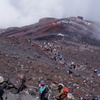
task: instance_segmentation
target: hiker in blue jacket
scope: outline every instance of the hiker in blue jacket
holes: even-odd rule
[[[40,100],[48,100],[48,90],[49,92],[48,87],[46,87],[46,85],[44,81],[45,80],[41,80],[39,84],[40,89],[39,87],[40,96]]]

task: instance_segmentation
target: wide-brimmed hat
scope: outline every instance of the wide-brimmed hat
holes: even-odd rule
[[[1,75],[0,77],[0,83],[3,83],[4,81],[4,79]]]

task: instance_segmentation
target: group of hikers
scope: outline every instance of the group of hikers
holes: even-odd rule
[[[72,95],[72,97],[68,96],[69,92],[69,89],[68,88],[63,85],[65,84],[59,83],[55,89],[55,87],[51,89],[56,90],[58,90],[58,94],[57,94],[54,96],[52,96],[53,100],[76,100],[75,97],[74,99]],[[39,84],[40,89],[39,87],[40,95],[40,100],[50,100],[49,97],[48,93],[49,89],[46,85],[44,80],[41,80]],[[93,96],[92,99],[83,99],[85,98],[81,99],[77,99],[80,100],[100,100],[100,97]],[[69,97],[71,98],[68,98]]]
[[[46,84],[44,80],[40,80],[39,83],[38,90],[39,88],[39,96],[40,100],[49,100],[50,95],[49,94],[49,88]],[[62,100],[67,97],[68,91],[69,91],[68,88],[64,87],[64,85],[62,84],[60,84],[55,88],[52,89],[57,90],[60,92],[56,95],[51,97],[54,98],[57,100]],[[3,85],[4,81],[4,80],[3,76],[0,76],[0,100],[4,100],[3,98],[4,92],[5,94],[5,89]]]
[[[39,81],[39,96],[40,100],[49,100],[49,89],[46,85],[45,81],[44,80],[40,80],[42,81]],[[59,90],[59,94],[58,94],[55,96],[52,97],[55,98],[58,100],[62,100],[66,97],[67,97],[68,92],[68,88],[64,88],[64,85],[63,84],[59,84],[58,88],[54,88],[54,90]],[[4,84],[4,79],[1,75],[0,77],[0,100],[3,100],[3,95],[5,92],[5,88],[3,84]],[[18,88],[18,90],[19,90],[19,89]]]
[[[52,100],[60,100],[64,100],[66,97],[66,100],[67,100],[69,92],[69,89],[68,88],[63,85],[65,84],[60,83],[56,85],[51,86],[53,87],[49,87],[48,86],[44,80],[39,80],[39,86],[38,87],[39,93],[38,97],[39,95],[39,100],[51,100],[50,98],[52,98]],[[4,76],[0,76],[0,100],[4,100],[3,97],[3,96],[5,92],[5,88],[3,86],[4,81],[5,81],[3,77]],[[57,89],[58,93],[56,92],[52,95],[50,95],[50,88],[52,88],[53,91],[56,91]],[[100,98],[95,97],[91,100],[100,100]],[[76,100],[74,99],[69,99],[72,100]],[[88,100],[86,99],[81,99],[84,100]],[[56,93],[58,94],[55,94]]]
[[[64,98],[66,98],[68,94],[69,91],[67,87],[63,87],[65,86],[61,83],[57,86],[59,87],[53,88],[51,89],[56,90],[58,90],[60,92],[56,95],[51,97],[54,98],[57,100],[64,100]],[[40,89],[39,87],[40,95],[40,100],[49,100],[49,94],[48,93],[49,89],[46,85],[44,80],[41,80],[39,84]]]

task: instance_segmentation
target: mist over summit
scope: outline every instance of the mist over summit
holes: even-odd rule
[[[66,39],[79,42],[83,42],[91,44],[98,45],[100,46],[99,41],[100,43],[100,31],[99,29],[100,23],[95,22],[91,21],[85,20],[84,19],[82,16],[78,16],[76,17],[71,17],[58,19],[56,18],[47,17],[40,19],[37,23],[29,25],[28,25],[21,27],[10,27],[5,29],[1,29],[0,32],[0,36],[3,37],[15,37],[20,39],[24,39],[29,38],[31,41],[35,39],[39,40],[52,39],[50,40],[58,38],[58,36],[63,36],[66,41]]]
[[[0,28],[3,28],[23,26],[35,23],[40,19],[46,17],[47,17],[64,18],[74,16],[83,16],[85,19],[95,21],[100,21],[99,18],[100,13],[99,10],[100,6],[99,8],[100,1],[99,0],[93,1],[95,0],[47,0],[16,0],[0,0]]]

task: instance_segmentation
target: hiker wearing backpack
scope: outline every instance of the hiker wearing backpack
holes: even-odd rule
[[[64,87],[64,86],[61,82],[58,86],[58,88],[54,90],[58,90],[60,92],[55,96],[53,97],[56,98],[58,100],[64,100],[64,98],[66,98],[68,94],[68,90],[69,92],[68,88]]]
[[[97,97],[95,96],[91,99],[94,100],[100,100],[100,97]]]
[[[100,97],[98,97],[97,100],[100,100]]]
[[[4,79],[1,75],[0,78],[0,100],[4,100],[3,99],[4,90],[2,84],[4,81]]]
[[[49,90],[47,86],[46,85],[44,80],[41,80],[39,84],[39,88],[40,96],[40,100],[48,100],[48,92]]]

